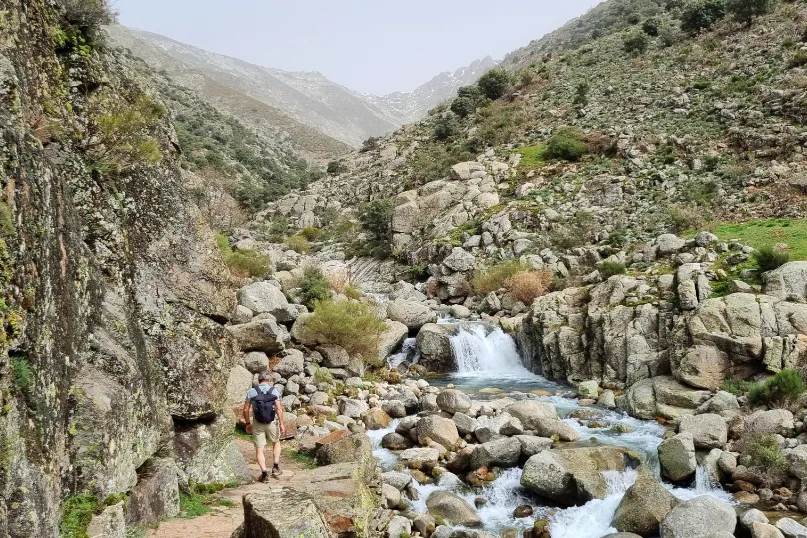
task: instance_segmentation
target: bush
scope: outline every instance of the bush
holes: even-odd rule
[[[504,288],[507,281],[518,273],[529,270],[529,266],[517,260],[505,260],[487,268],[477,271],[472,279],[471,284],[473,291],[478,295],[484,296],[491,292]]]
[[[343,162],[339,161],[330,161],[327,165],[326,172],[330,175],[339,175],[344,173],[348,171],[347,166]]]
[[[34,385],[34,378],[29,363],[25,358],[13,356],[10,361],[12,382],[15,388],[23,392],[30,392]]]
[[[341,346],[352,356],[360,356],[367,362],[373,364],[377,363],[377,356],[380,337],[386,327],[385,323],[379,319],[371,306],[354,301],[326,301],[315,302],[313,315],[306,320],[304,331],[306,338],[320,343]]]
[[[465,118],[475,111],[476,107],[476,101],[468,97],[457,97],[452,102],[450,110],[460,118]]]
[[[779,444],[777,437],[772,434],[758,434],[745,444],[744,453],[750,458],[752,466],[766,469],[779,470],[787,469],[788,465],[787,460]]]
[[[364,142],[361,148],[360,147],[360,152],[367,152],[379,148],[379,139],[376,137],[371,137],[364,141]]]
[[[756,262],[761,272],[767,272],[778,268],[789,261],[789,253],[786,251],[776,249],[770,246],[764,246],[754,251],[753,256],[754,261]]]
[[[796,405],[807,390],[802,372],[794,369],[784,369],[773,376],[751,386],[748,392],[748,402],[754,406],[766,405],[772,408],[790,408]]]
[[[308,253],[311,249],[311,244],[305,236],[301,235],[295,235],[290,237],[285,240],[285,245],[290,249],[298,253]]]
[[[797,51],[787,64],[789,68],[801,67],[807,64],[807,51]]]
[[[773,4],[773,0],[727,0],[726,5],[727,12],[736,20],[750,26],[755,18],[767,14],[771,9]]]
[[[354,300],[358,300],[363,296],[361,290],[352,285],[348,285],[344,287],[342,292],[347,298]]]
[[[443,116],[437,120],[434,132],[434,138],[440,141],[445,141],[453,138],[459,133],[459,126],[454,116]]]
[[[334,384],[334,378],[332,374],[328,368],[322,367],[317,367],[314,373],[314,380],[317,384],[321,383],[325,383]]]
[[[612,276],[617,275],[626,274],[626,267],[624,263],[613,261],[606,260],[598,264],[597,268],[601,275],[606,279]]]
[[[692,0],[684,6],[681,18],[681,29],[691,34],[696,34],[702,30],[710,28],[725,17],[726,13],[726,8],[724,0]]]
[[[648,18],[642,25],[642,31],[647,35],[653,37],[657,37],[659,34],[659,30],[660,24],[658,19],[654,18]]]
[[[226,264],[234,275],[244,278],[250,277],[255,278],[263,278],[267,276],[271,273],[270,262],[269,256],[253,250],[239,250],[225,258]]]
[[[730,393],[738,397],[744,396],[745,394],[753,384],[752,382],[744,380],[739,380],[727,379],[722,382],[720,386],[720,390]]]
[[[505,287],[514,299],[523,303],[528,306],[532,304],[535,299],[545,294],[552,280],[551,272],[545,271],[540,271],[528,270],[519,272],[506,280]]]
[[[330,298],[331,285],[320,269],[316,267],[307,267],[297,285],[301,290],[301,301],[307,306],[311,307],[318,301],[322,301]]]
[[[585,106],[588,102],[588,98],[589,86],[588,82],[583,82],[579,83],[576,87],[575,96],[573,100],[573,104]]]
[[[628,34],[623,41],[623,48],[628,54],[638,55],[644,53],[648,46],[649,40],[646,34],[638,31],[635,31]]]
[[[477,85],[482,95],[492,100],[495,100],[503,96],[512,85],[512,78],[509,72],[500,68],[496,68],[489,71],[482,76],[477,83]]]
[[[87,529],[93,516],[100,511],[101,504],[95,496],[86,493],[69,497],[62,505],[62,516],[60,522],[60,532],[59,534],[61,538],[88,538]]]
[[[588,152],[588,146],[585,141],[585,137],[582,132],[569,128],[562,128],[548,140],[546,146],[545,157],[551,159],[559,159],[571,161],[577,161]]]
[[[320,229],[313,227],[304,227],[298,234],[302,236],[309,241],[316,241],[320,237],[322,233]]]
[[[377,239],[383,241],[390,241],[392,233],[392,217],[394,209],[394,200],[390,198],[370,201],[360,205],[358,219],[364,230],[370,233]]]
[[[110,9],[106,0],[62,0],[65,20],[70,24],[84,30],[93,30],[105,25],[113,24],[116,18]]]

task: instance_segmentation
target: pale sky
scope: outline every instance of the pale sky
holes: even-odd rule
[[[600,0],[230,0],[110,0],[124,25],[157,33],[188,44],[263,66],[293,71],[318,71],[334,81],[354,90],[381,95],[396,91],[411,90],[443,71],[451,71],[489,55],[497,59],[559,27],[569,20],[582,15]]]

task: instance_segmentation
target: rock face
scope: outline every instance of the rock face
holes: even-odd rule
[[[243,498],[244,512],[243,538],[290,538],[294,537],[319,538],[329,538],[331,535],[312,498],[304,493],[284,487],[269,493],[246,493]]]
[[[634,533],[644,537],[656,536],[659,532],[660,524],[668,513],[678,504],[678,500],[654,478],[649,473],[640,473],[635,483],[627,490],[616,511],[612,524],[618,531]]]
[[[482,526],[482,521],[474,509],[464,500],[460,497],[452,493],[444,491],[436,491],[430,495],[426,502],[427,508],[430,514],[444,518],[449,524],[471,527],[475,527]]]
[[[661,538],[691,538],[711,536],[726,532],[729,536],[733,535],[736,525],[737,517],[732,507],[710,496],[700,496],[681,503],[674,507],[665,518],[660,527]]]
[[[525,464],[521,480],[523,486],[546,498],[565,504],[583,503],[596,498],[603,499],[607,494],[607,485],[601,471],[624,471],[629,465],[639,463],[639,457],[626,449],[619,447],[577,447],[541,452],[529,458]]]

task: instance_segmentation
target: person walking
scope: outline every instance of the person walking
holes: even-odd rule
[[[283,422],[283,409],[277,389],[272,385],[273,375],[269,372],[264,372],[259,375],[259,384],[247,391],[243,412],[247,425],[247,432],[252,434],[254,444],[256,451],[256,458],[261,471],[260,482],[268,482],[269,476],[266,466],[264,450],[268,440],[273,446],[273,457],[274,463],[270,474],[274,478],[279,478],[282,474],[279,464],[281,451],[280,438],[286,434]]]

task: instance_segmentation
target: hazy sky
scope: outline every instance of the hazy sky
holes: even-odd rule
[[[121,24],[157,33],[211,51],[239,58],[258,65],[298,71],[319,71],[329,78],[354,90],[378,94],[413,89],[443,71],[451,71],[488,55],[497,59],[553,30],[597,4],[599,0],[229,0],[112,0],[113,7],[119,11]]]

